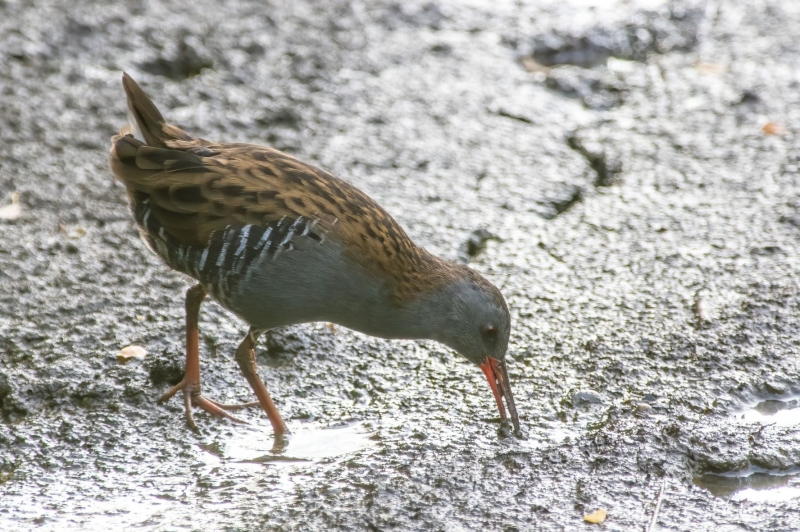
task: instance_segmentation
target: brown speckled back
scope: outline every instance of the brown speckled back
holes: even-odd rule
[[[130,112],[135,123],[133,128],[125,128],[112,139],[110,165],[115,177],[128,187],[132,202],[148,200],[149,215],[154,223],[180,245],[198,249],[208,248],[214,234],[231,226],[274,227],[280,220],[303,218],[313,224],[316,230],[339,242],[350,259],[362,265],[369,273],[385,280],[393,300],[399,302],[411,300],[422,291],[428,291],[463,275],[460,269],[431,255],[414,244],[395,220],[371,198],[347,182],[275,149],[249,144],[217,144],[194,138],[175,126],[166,123],[150,100],[134,81],[126,75],[124,81]],[[151,231],[147,223],[142,231]],[[135,138],[134,133],[148,142]]]

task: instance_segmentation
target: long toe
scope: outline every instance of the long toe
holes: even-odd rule
[[[191,396],[191,401],[193,405],[199,407],[210,414],[219,417],[226,418],[234,422],[242,424],[247,424],[247,422],[230,414],[216,402],[205,397],[199,394]]]
[[[224,404],[215,401],[204,396],[200,392],[200,386],[196,383],[188,383],[184,379],[160,396],[158,400],[159,403],[165,402],[181,390],[182,392],[187,424],[193,430],[198,430],[192,412],[192,407],[198,407],[210,414],[214,416],[229,419],[234,422],[243,424],[247,424],[247,422],[228,413],[226,410],[237,410],[252,406],[260,406],[260,402],[255,402],[232,405]]]

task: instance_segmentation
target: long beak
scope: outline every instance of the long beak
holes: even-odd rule
[[[502,422],[507,423],[508,419],[503,402],[503,398],[505,398],[508,409],[515,433],[520,433],[520,424],[512,393],[505,363],[492,357],[488,357],[480,366],[490,384],[493,393],[499,410]]]

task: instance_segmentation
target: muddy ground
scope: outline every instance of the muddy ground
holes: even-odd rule
[[[195,0],[185,7],[154,2],[0,1],[0,206],[18,194],[21,216],[0,224],[0,530],[646,530],[787,531],[800,529],[800,296],[798,292],[800,225],[800,3],[784,1],[544,0],[533,2],[277,2]],[[452,260],[466,261],[501,287],[514,314],[509,368],[527,439],[503,436],[490,392],[480,372],[434,343],[380,341],[321,323],[276,330],[257,350],[261,373],[294,434],[285,450],[274,449],[270,426],[261,411],[247,411],[247,427],[197,414],[200,434],[187,430],[179,400],[156,406],[156,397],[182,376],[184,279],[161,264],[138,239],[120,187],[107,170],[108,138],[125,122],[121,70],[132,73],[172,121],[207,139],[270,143],[348,179],[381,202],[422,246]],[[211,302],[200,315],[204,392],[218,400],[251,400],[251,393],[231,356],[247,327]],[[147,357],[122,365],[115,354],[131,343],[146,348]],[[582,516],[603,507],[609,514],[602,526],[585,524]]]

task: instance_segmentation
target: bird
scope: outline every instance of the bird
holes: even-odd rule
[[[482,370],[492,390],[503,428],[513,424],[514,434],[520,434],[520,423],[510,385],[506,359],[511,327],[509,309],[501,292],[488,279],[466,265],[441,259],[414,243],[394,218],[372,198],[350,183],[293,156],[270,147],[253,144],[212,142],[193,136],[166,121],[146,92],[125,72],[121,80],[126,95],[128,123],[111,140],[109,164],[113,176],[126,188],[130,208],[142,240],[167,266],[194,280],[185,297],[186,366],[182,380],[159,397],[161,403],[181,392],[188,427],[198,430],[192,411],[195,406],[212,415],[244,423],[230,412],[246,406],[262,406],[276,436],[290,433],[257,370],[254,348],[259,337],[270,329],[297,324],[324,321],[384,339],[430,339],[447,346]],[[198,320],[201,305],[208,295],[250,326],[234,357],[258,401],[236,405],[222,404],[204,395],[201,390]]]

